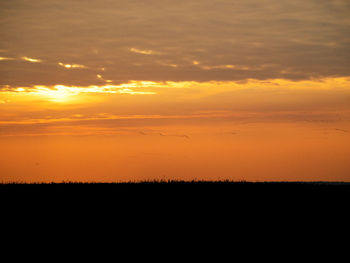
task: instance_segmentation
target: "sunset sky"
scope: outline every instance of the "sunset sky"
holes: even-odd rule
[[[104,182],[168,179],[191,180],[302,181],[350,181],[350,2],[346,0],[116,0],[93,0],[89,1],[67,0],[0,0],[0,181],[55,182],[65,181]]]

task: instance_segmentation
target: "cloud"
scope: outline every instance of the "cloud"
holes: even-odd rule
[[[31,58],[27,57],[21,57],[21,59],[29,62],[36,63],[42,62],[42,60],[38,59]]]
[[[112,83],[113,81],[112,80],[108,80],[104,79],[102,75],[100,74],[98,74],[96,75],[97,79],[98,79],[107,83]]]
[[[0,61],[3,60],[14,60],[14,58],[2,57],[0,57]]]
[[[6,60],[1,62],[7,65],[0,68],[0,84],[23,85],[35,79],[43,84],[87,85],[98,83],[96,76],[98,68],[106,68],[104,78],[118,83],[133,80],[172,81],[233,81],[237,80],[282,78],[296,80],[349,75],[350,61],[350,19],[348,15],[350,11],[350,5],[348,0],[328,1],[312,0],[308,1],[296,0],[292,2],[275,0],[204,0],[199,2],[195,0],[180,0],[175,2],[168,0],[153,0],[142,6],[136,1],[123,1],[93,0],[86,4],[73,1],[56,1],[48,3],[44,0],[30,1],[19,0],[0,4],[3,41],[0,42],[1,57],[22,57],[26,54],[43,59],[47,62],[74,61],[74,64],[61,62],[64,68],[74,69],[74,65],[85,65],[90,68],[83,72],[60,71],[53,66],[42,67],[34,70],[27,65],[19,66],[19,62]],[[201,62],[197,66],[192,64],[193,61]],[[157,53],[157,61],[153,58]]]
[[[245,71],[248,70],[252,71],[257,70],[262,70],[262,69],[267,66],[253,67],[244,66],[234,65],[217,65],[209,66],[201,65],[200,68],[202,68],[204,70],[213,70],[218,69],[235,70],[241,70]],[[199,64],[194,64],[197,65]]]
[[[137,53],[145,55],[150,55],[155,54],[155,52],[151,50],[142,50],[134,48],[130,48],[130,51],[134,53]]]
[[[81,68],[87,68],[86,66],[77,64],[65,64],[61,62],[60,62],[57,64],[68,69]]]

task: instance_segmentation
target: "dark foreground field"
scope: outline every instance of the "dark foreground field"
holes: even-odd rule
[[[306,197],[315,200],[318,198],[327,198],[330,200],[337,198],[346,198],[350,197],[350,183],[340,182],[240,182],[218,181],[214,182],[202,181],[194,181],[190,182],[182,181],[153,181],[155,182],[105,183],[35,183],[31,184],[19,183],[12,183],[0,184],[0,194],[2,198],[14,198],[23,196],[27,198],[32,197],[50,198],[51,197],[64,199],[69,197],[92,198],[96,199],[105,197],[116,198],[119,200],[130,200],[134,199],[140,201],[149,199],[160,200],[166,199],[179,200],[190,198],[193,200],[215,200],[219,199],[240,201],[252,199],[256,201],[267,199],[273,200],[290,199],[298,200]]]
[[[350,183],[312,182],[263,182],[259,183],[243,182],[197,182],[170,181],[168,182],[113,183],[63,183],[41,184],[0,184],[0,197],[3,215],[16,215],[15,219],[26,220],[33,216],[37,218],[40,214],[40,222],[50,215],[50,219],[64,216],[65,220],[70,220],[78,215],[84,215],[84,220],[98,217],[104,220],[118,220],[122,218],[136,225],[148,219],[153,222],[165,224],[170,221],[173,225],[178,222],[183,222],[198,225],[201,221],[211,224],[212,217],[218,226],[223,222],[230,224],[238,219],[241,223],[250,222],[249,224],[258,225],[264,221],[272,224],[277,221],[280,225],[289,220],[289,224],[299,222],[307,222],[312,225],[332,216],[336,222],[347,221],[348,202],[350,198]],[[191,215],[195,215],[196,220],[188,221]]]

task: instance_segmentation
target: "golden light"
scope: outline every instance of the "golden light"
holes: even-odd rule
[[[134,53],[140,53],[138,54],[148,55],[155,54],[155,52],[151,50],[142,50],[134,48],[130,48],[130,51]]]
[[[27,57],[21,57],[21,59],[22,59],[29,62],[35,63],[42,62],[42,60],[38,59],[31,58]]]
[[[53,89],[43,86],[35,86],[35,90],[32,92],[36,95],[44,97],[53,102],[66,102],[69,100],[71,96],[79,94],[77,93],[79,92],[69,89],[68,87],[61,85],[55,85]]]
[[[37,85],[29,87],[21,87],[13,88],[5,85],[0,93],[0,100],[4,101],[7,100],[17,101],[22,100],[28,100],[40,98],[40,100],[57,103],[71,103],[75,102],[84,103],[88,101],[95,100],[97,96],[89,96],[89,94],[120,94],[139,95],[166,94],[171,91],[184,89],[189,90],[195,90],[198,92],[192,93],[186,93],[186,97],[182,96],[180,97],[187,100],[204,98],[204,97],[230,91],[248,90],[257,88],[261,91],[265,91],[273,92],[278,91],[282,86],[284,91],[301,90],[349,90],[350,78],[342,77],[344,78],[327,78],[311,80],[296,81],[292,81],[284,79],[274,79],[262,81],[253,79],[249,79],[245,82],[223,81],[196,82],[194,81],[175,82],[169,81],[162,82],[150,81],[130,81],[119,85],[107,84],[111,81],[106,79],[106,85],[74,86],[57,85],[51,86]]]
[[[15,60],[12,58],[4,57],[0,57],[0,61],[3,60]]]
[[[65,64],[61,62],[60,62],[57,64],[68,69],[75,68],[87,68],[86,66],[78,64]]]
[[[2,101],[8,97],[14,98],[16,101],[21,100],[25,100],[39,98],[46,101],[58,103],[66,103],[77,102],[81,103],[86,101],[87,97],[81,95],[86,94],[86,95],[95,93],[106,94],[118,94],[141,95],[151,95],[157,93],[153,91],[147,91],[143,89],[148,88],[159,86],[159,83],[153,82],[149,82],[135,81],[129,83],[118,85],[107,85],[99,86],[95,85],[85,86],[73,86],[57,85],[51,86],[37,85],[30,87],[20,87],[11,89],[11,87],[7,87],[7,88],[0,92],[0,98]]]

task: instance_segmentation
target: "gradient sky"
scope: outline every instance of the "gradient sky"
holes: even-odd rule
[[[350,181],[350,2],[346,0],[176,0],[93,0],[89,1],[35,0],[0,0],[0,181],[119,181],[160,179],[209,180],[292,181]]]

